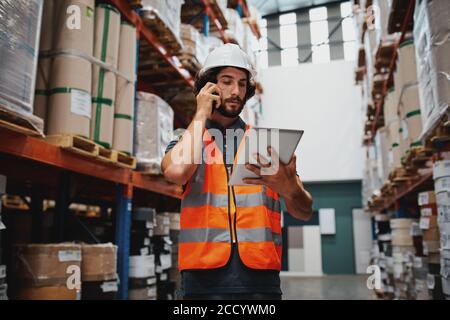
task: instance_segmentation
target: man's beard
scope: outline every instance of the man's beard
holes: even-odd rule
[[[237,98],[230,98],[225,100],[224,103],[221,104],[218,109],[217,109],[219,113],[228,118],[235,118],[239,116],[243,109],[245,104],[240,97],[235,97]],[[228,102],[236,102],[240,104],[240,106],[238,109],[234,110],[227,110],[225,106],[225,104]]]

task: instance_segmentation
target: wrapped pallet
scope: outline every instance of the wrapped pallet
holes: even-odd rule
[[[450,2],[445,0],[440,0],[426,1],[424,0],[416,2],[416,6],[414,14],[414,34],[418,76],[424,133],[426,133],[437,124],[438,120],[442,114],[447,112],[450,101],[450,54],[450,26],[448,22],[448,18],[450,14]]]
[[[79,299],[79,287],[80,283],[74,283],[74,288],[67,286],[70,281],[69,277],[77,267],[80,271],[82,257],[80,245],[68,243],[60,244],[35,244],[17,245],[14,247],[13,264],[13,271],[16,276],[15,280],[18,286],[14,297],[21,299],[45,299],[54,300],[58,299],[73,300]]]
[[[160,165],[167,146],[171,140],[173,135],[173,120],[174,116],[173,111],[166,102],[156,95],[142,92],[137,92],[137,109],[135,127],[135,154],[138,164],[138,169],[149,172],[161,173]]]
[[[51,68],[52,60],[50,56],[39,56],[36,78],[36,82],[34,104],[34,114],[44,120],[44,127],[46,126],[47,120],[47,113],[48,93],[50,82]],[[39,51],[44,53],[52,50],[53,42],[54,6],[55,0],[44,0],[41,31],[40,38]]]
[[[121,74],[126,76],[128,80],[118,74],[117,78],[115,106],[113,133],[113,148],[117,150],[131,154],[133,146],[133,129],[135,93],[136,63],[136,52],[137,48],[136,41],[136,28],[132,25],[125,21],[122,21],[120,31],[118,70]]]
[[[92,92],[92,113],[90,131],[90,138],[107,148],[111,148],[113,137],[114,109],[114,103],[116,95],[116,76],[114,72],[105,69],[97,65],[93,65]],[[111,66],[117,68],[119,49],[120,27],[120,12],[113,6],[106,4],[98,4],[96,8],[95,23],[94,50],[94,57]]]
[[[185,0],[141,0],[142,5],[141,14],[144,18],[144,20],[152,20],[157,16],[173,34],[178,40],[180,35],[181,13],[181,7]]]
[[[183,44],[182,54],[189,57],[194,57],[202,66],[206,58],[209,53],[209,46],[206,42],[205,37],[195,28],[191,25],[187,24],[181,24],[181,37]]]
[[[227,8],[225,12],[225,17],[228,23],[228,28],[229,29],[225,30],[225,35],[234,42],[238,44],[238,45],[242,47],[244,43],[244,25],[240,16],[237,10],[233,9]]]
[[[420,136],[422,132],[422,123],[421,110],[419,96],[418,86],[414,84],[404,87],[402,92],[401,103],[403,108],[404,114],[404,118],[406,122],[407,133],[409,141],[409,148],[414,148],[422,146],[422,141],[420,140]]]
[[[90,132],[91,102],[92,64],[90,60],[93,54],[94,36],[94,0],[59,0],[54,3],[55,7],[54,29],[59,31],[54,33],[53,48],[56,54],[53,59],[47,115],[48,123],[47,134],[75,134],[88,137]],[[67,23],[67,9],[72,6],[79,6],[81,12],[79,28]]]
[[[43,0],[9,0],[0,2],[0,71],[0,106],[25,115],[31,115],[33,112],[33,105],[39,41],[39,35],[41,23],[41,19]]]

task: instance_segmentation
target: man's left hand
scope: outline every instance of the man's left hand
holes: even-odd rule
[[[297,190],[297,178],[298,180],[296,169],[296,158],[295,154],[287,164],[286,164],[279,161],[279,156],[273,148],[268,147],[268,152],[272,160],[278,161],[279,165],[277,171],[270,174],[261,174],[262,167],[263,168],[270,172],[270,169],[273,164],[266,161],[260,154],[256,154],[256,160],[260,167],[253,164],[247,163],[246,168],[259,176],[256,178],[246,178],[242,180],[246,183],[257,185],[265,185],[281,196],[288,196]],[[263,158],[265,161],[262,161]]]

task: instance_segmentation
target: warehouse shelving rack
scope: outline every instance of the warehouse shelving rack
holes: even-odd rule
[[[433,175],[430,167],[426,172],[421,175],[411,176],[399,179],[400,181],[389,183],[383,187],[392,189],[391,190],[374,199],[371,206],[365,209],[372,211],[383,212],[391,208],[400,209],[400,202],[403,198],[415,195],[422,190],[433,189]],[[398,47],[403,41],[407,32],[412,29],[413,21],[413,15],[416,1],[412,0],[404,4],[397,1],[397,5],[405,5],[401,10],[396,10],[406,13],[400,22],[401,14],[389,20],[390,29],[401,32],[400,36],[394,44],[391,61],[390,61],[388,77],[384,81],[381,100],[377,101],[375,112],[375,118],[372,123],[371,130],[372,142],[377,132],[380,121],[383,104],[383,100],[387,93],[388,85],[392,79],[398,52]],[[439,122],[437,129],[431,130],[432,132],[423,137],[425,145],[424,151],[420,151],[421,155],[417,156],[416,159],[419,163],[424,163],[429,160],[437,161],[441,159],[441,153],[450,151],[450,135],[447,134],[450,127],[450,122],[444,119]],[[410,157],[414,158],[414,153],[411,153]]]
[[[163,177],[146,175],[128,168],[121,167],[92,158],[86,157],[51,144],[41,138],[12,130],[6,126],[0,126],[0,174],[7,176],[7,193],[31,198],[28,204],[32,217],[32,242],[40,243],[43,218],[43,199],[55,199],[55,221],[52,239],[57,242],[71,240],[66,238],[64,230],[69,214],[70,203],[84,203],[92,205],[99,205],[103,210],[105,206],[113,208],[113,216],[115,231],[114,241],[118,248],[119,299],[128,299],[128,263],[132,202],[141,198],[150,199],[157,206],[168,201],[175,208],[182,195],[182,188],[166,181]],[[175,72],[187,87],[194,87],[194,82],[188,71],[184,69],[176,56],[158,40],[158,36],[149,30],[144,24],[137,11],[133,10],[126,0],[107,0],[113,5],[118,8],[124,18],[136,26],[138,44],[140,39],[145,39],[161,57]],[[201,0],[205,7],[204,27],[208,27],[210,18],[222,35],[224,42],[227,42],[222,25],[211,8],[208,0]],[[159,93],[151,85],[137,78],[137,89],[153,93]],[[239,1],[238,12],[249,15],[245,1]]]

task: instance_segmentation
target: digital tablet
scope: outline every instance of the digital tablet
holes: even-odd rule
[[[238,153],[238,157],[233,167],[233,171],[229,180],[229,185],[236,185],[241,186],[250,185],[243,182],[243,178],[257,178],[257,175],[245,167],[245,163],[249,162],[253,164],[258,165],[255,160],[253,154],[257,152],[270,161],[270,157],[266,147],[271,146],[278,154],[281,163],[288,163],[291,159],[303,135],[304,131],[302,130],[296,130],[269,128],[250,128],[251,132],[244,137],[245,141]]]

